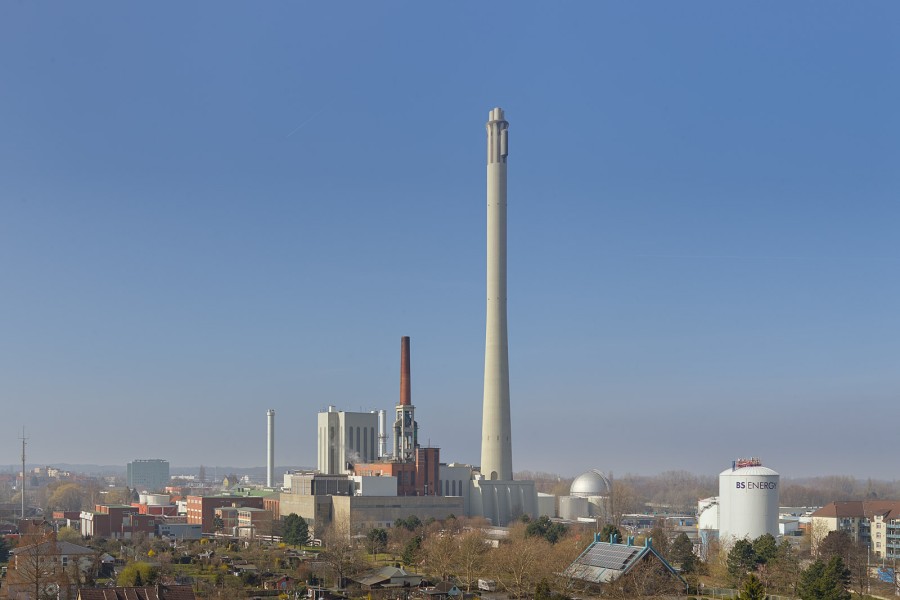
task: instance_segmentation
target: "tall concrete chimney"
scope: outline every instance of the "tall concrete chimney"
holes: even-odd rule
[[[275,410],[269,409],[267,413],[267,463],[266,486],[269,488],[274,488],[275,450]]]
[[[487,205],[486,332],[481,465],[481,472],[487,479],[509,481],[513,479],[509,379],[507,315],[507,182],[508,124],[500,107],[490,111],[487,125]]]

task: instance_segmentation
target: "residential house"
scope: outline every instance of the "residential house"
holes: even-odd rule
[[[567,577],[593,585],[617,583],[628,596],[665,595],[678,589],[685,590],[687,584],[677,571],[653,548],[649,540],[643,546],[633,545],[633,538],[628,538],[627,544],[617,543],[614,537],[608,542],[601,541],[599,534],[595,534],[594,540],[564,572]],[[636,577],[640,574],[649,576]]]
[[[84,589],[80,590],[77,600],[197,600],[191,585],[158,585],[149,587],[125,587]]]
[[[812,540],[814,544],[824,539],[826,533],[832,531],[844,531],[856,542],[869,548],[875,557],[886,559],[900,558],[900,501],[880,500],[867,500],[863,501],[845,501],[833,502],[813,512],[811,518],[810,528],[813,533]]]

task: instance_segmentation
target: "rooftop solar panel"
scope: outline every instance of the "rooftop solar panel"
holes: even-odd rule
[[[623,571],[634,557],[639,553],[642,547],[599,544],[594,544],[577,562],[594,567]]]

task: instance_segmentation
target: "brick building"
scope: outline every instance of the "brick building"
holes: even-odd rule
[[[213,533],[215,529],[213,521],[216,508],[230,507],[264,508],[264,497],[256,496],[228,495],[212,496],[199,496],[189,495],[186,500],[187,514],[187,523],[192,524],[200,524],[204,533]]]
[[[416,447],[414,454],[415,460],[407,462],[388,462],[357,464],[353,466],[353,474],[363,476],[390,476],[397,477],[397,496],[431,496],[442,495],[439,483],[440,455],[440,448],[430,448]]]

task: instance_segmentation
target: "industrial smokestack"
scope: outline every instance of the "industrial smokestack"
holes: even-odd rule
[[[402,336],[401,341],[401,366],[400,389],[400,401],[395,410],[396,418],[394,425],[394,460],[401,461],[409,461],[413,459],[418,445],[417,426],[414,415],[414,407],[411,402],[410,349],[410,340],[409,336]]]
[[[267,466],[266,485],[269,489],[274,487],[275,450],[275,410],[269,409],[267,413]]]
[[[494,108],[490,112],[487,124],[487,224],[486,330],[481,471],[487,479],[508,481],[512,479],[512,460],[507,318],[507,182],[508,124],[501,108]]]
[[[401,338],[401,361],[400,384],[400,406],[411,406],[410,353],[410,339],[408,335]]]
[[[382,409],[377,411],[378,421],[378,458],[382,459],[386,457],[388,453],[387,448],[387,426],[386,411]]]

